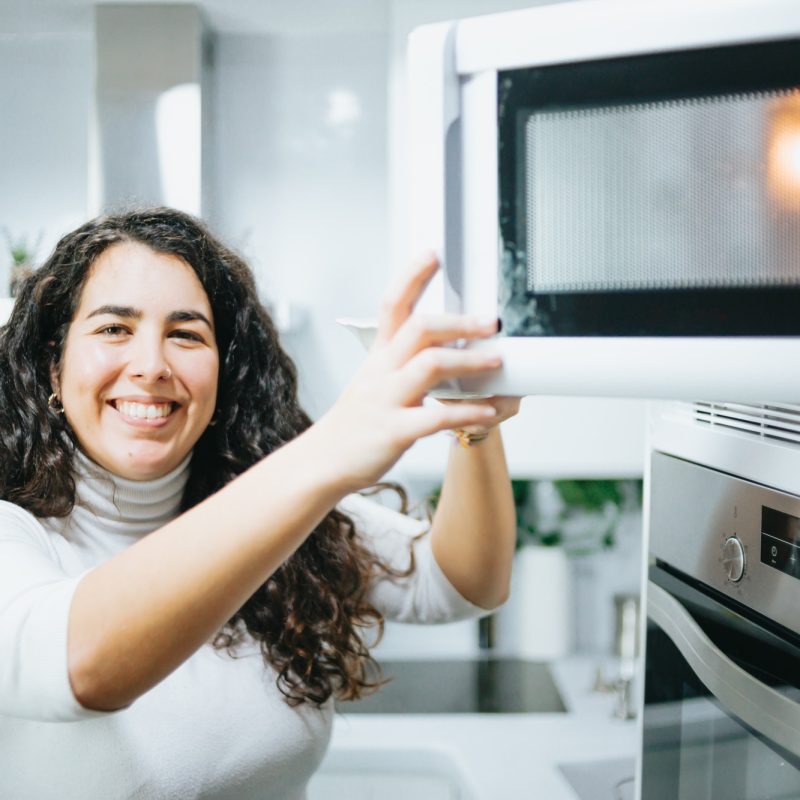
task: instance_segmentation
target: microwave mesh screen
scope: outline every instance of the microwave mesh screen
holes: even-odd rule
[[[525,121],[526,244],[529,292],[546,293],[666,289],[740,288],[800,285],[800,89],[791,89],[550,112],[533,112]]]

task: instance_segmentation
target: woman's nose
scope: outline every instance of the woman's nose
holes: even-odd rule
[[[139,341],[136,346],[129,364],[129,376],[133,379],[148,383],[155,383],[161,380],[167,380],[173,375],[165,355],[164,350],[160,343]]]

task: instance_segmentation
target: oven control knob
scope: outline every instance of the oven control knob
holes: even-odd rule
[[[740,540],[735,536],[727,539],[723,546],[723,565],[727,574],[728,579],[735,583],[742,579],[745,567],[745,556],[743,547]]]

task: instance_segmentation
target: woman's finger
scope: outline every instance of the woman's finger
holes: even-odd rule
[[[438,402],[446,404],[461,404],[467,402],[474,404],[489,405],[495,409],[496,415],[490,422],[472,426],[464,426],[466,431],[470,433],[480,434],[514,416],[519,412],[521,399],[520,397],[507,396],[493,396],[477,400],[445,399],[437,398]]]
[[[446,345],[461,340],[470,340],[489,337],[497,332],[497,318],[484,319],[452,314],[442,314],[437,316],[414,315],[405,320],[392,339],[388,351],[391,363],[395,366],[401,366],[417,353],[428,347]]]
[[[466,403],[455,406],[421,406],[406,410],[403,419],[403,436],[410,441],[445,430],[458,428],[463,429],[472,426],[489,424],[493,419],[496,413],[492,406],[478,405]]]
[[[498,369],[503,363],[499,355],[482,349],[426,348],[408,361],[398,372],[398,401],[405,405],[414,404],[440,382]]]
[[[470,399],[469,402],[490,405],[496,409],[498,415],[506,419],[517,414],[520,408],[521,398],[516,396],[502,396],[497,395],[479,399]],[[465,402],[465,400],[456,398],[437,398],[438,402],[446,404],[457,404]]]
[[[411,314],[415,305],[419,298],[439,267],[438,261],[433,253],[429,253],[419,260],[409,272],[403,274],[384,296],[379,317],[379,323],[376,341],[381,342],[388,341]]]

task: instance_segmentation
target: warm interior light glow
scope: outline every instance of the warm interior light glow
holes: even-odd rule
[[[796,91],[776,102],[770,119],[768,141],[768,182],[771,194],[782,207],[795,211],[800,211],[800,92]]]

